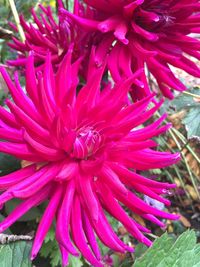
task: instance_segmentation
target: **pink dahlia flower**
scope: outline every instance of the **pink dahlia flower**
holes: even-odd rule
[[[37,15],[33,8],[31,10],[32,17],[33,19],[33,23],[27,23],[22,14],[20,17],[20,22],[24,32],[26,38],[24,43],[17,38],[13,37],[13,42],[8,44],[10,47],[18,52],[18,58],[14,60],[9,60],[7,64],[14,66],[20,66],[25,67],[27,59],[27,54],[29,51],[33,51],[35,64],[36,66],[40,66],[44,63],[48,50],[51,54],[51,61],[56,69],[58,65],[62,60],[64,56],[67,52],[71,42],[73,41],[76,46],[74,50],[74,58],[78,58],[79,45],[76,41],[77,37],[76,26],[72,24],[68,19],[68,21],[62,16],[58,16],[58,24],[55,20],[50,6],[46,8],[40,4],[39,6],[41,10],[40,16]],[[10,25],[16,32],[18,31],[16,25],[10,23]],[[79,31],[79,41],[81,44],[81,35]],[[62,6],[62,1],[58,1],[61,8]]]
[[[56,220],[56,236],[61,252],[63,260],[63,265],[67,265],[69,253],[78,257],[78,250],[94,267],[104,267],[96,239],[98,238],[111,249],[118,252],[133,251],[133,249],[122,242],[113,230],[106,217],[106,212],[110,213],[116,220],[120,221],[137,240],[149,246],[152,242],[143,234],[150,231],[129,217],[123,208],[125,206],[138,215],[161,226],[165,226],[159,218],[174,220],[177,216],[157,209],[147,204],[137,193],[144,194],[169,206],[170,201],[161,196],[175,185],[149,179],[137,173],[137,171],[161,168],[175,163],[179,158],[179,154],[173,154],[166,152],[160,152],[155,149],[157,143],[150,139],[168,130],[169,125],[160,126],[165,116],[144,128],[138,127],[149,119],[162,103],[154,104],[148,108],[153,96],[148,97],[134,104],[127,105],[127,91],[137,76],[137,72],[129,78],[117,84],[112,89],[109,84],[104,88],[100,87],[105,64],[97,68],[91,58],[90,65],[90,71],[86,84],[77,90],[78,80],[77,74],[80,60],[71,64],[72,51],[70,49],[54,76],[49,54],[46,59],[44,69],[36,75],[33,62],[33,54],[27,59],[26,76],[26,94],[21,87],[16,73],[12,82],[5,69],[1,68],[2,75],[10,91],[13,101],[7,99],[6,103],[10,111],[0,106],[0,138],[4,141],[0,141],[0,151],[31,162],[31,165],[0,178],[0,205],[14,198],[22,199],[21,203],[0,225],[0,233],[5,230],[30,209],[46,200],[49,201],[38,227],[32,249],[31,258],[35,258],[54,219]]]
[[[200,33],[200,5],[198,0],[123,0],[84,0],[88,8],[92,9],[94,14],[92,19],[85,16],[78,16],[65,11],[66,15],[73,19],[87,31],[91,33],[96,31],[96,37],[93,41],[99,43],[99,51],[100,55],[97,60],[103,56],[110,48],[110,57],[108,61],[108,67],[115,81],[117,81],[124,77],[128,77],[139,68],[146,66],[156,80],[163,95],[169,98],[174,98],[171,89],[182,91],[186,89],[184,85],[180,80],[176,78],[170,67],[171,66],[181,69],[196,77],[200,77],[200,70],[191,60],[188,56],[200,59],[200,41],[189,35],[190,33]],[[149,88],[145,72],[143,72],[140,78],[140,83],[132,88],[132,92],[133,98],[141,98],[149,93]]]

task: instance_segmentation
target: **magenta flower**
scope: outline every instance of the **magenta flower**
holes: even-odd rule
[[[38,227],[32,249],[31,258],[35,258],[54,219],[56,219],[56,236],[61,252],[64,266],[68,264],[68,253],[78,256],[78,250],[93,267],[104,267],[96,239],[98,238],[111,249],[118,252],[133,251],[133,249],[122,242],[113,230],[106,217],[106,212],[110,213],[116,220],[120,221],[135,238],[148,246],[152,243],[143,233],[150,231],[131,218],[125,211],[121,205],[127,206],[131,211],[160,226],[165,225],[157,218],[163,218],[173,220],[179,217],[155,208],[144,202],[135,192],[144,194],[169,206],[171,202],[161,196],[175,185],[149,179],[137,173],[137,170],[146,170],[168,166],[178,161],[179,155],[155,150],[157,143],[150,139],[168,130],[169,125],[160,126],[165,116],[144,128],[138,127],[149,119],[160,106],[162,102],[155,104],[148,108],[154,96],[150,96],[134,104],[127,105],[127,92],[140,71],[111,88],[110,84],[100,89],[101,81],[105,65],[96,67],[91,57],[87,83],[77,91],[79,60],[71,64],[72,50],[70,49],[59,67],[58,72],[54,75],[52,69],[50,54],[48,54],[43,71],[35,74],[33,54],[28,57],[26,71],[26,94],[21,87],[16,72],[12,82],[5,69],[1,68],[2,75],[7,84],[14,102],[7,98],[6,103],[10,111],[0,106],[0,138],[4,141],[0,141],[0,151],[31,162],[31,165],[0,178],[0,205],[14,198],[22,199],[22,203],[0,224],[0,232],[4,231],[29,210],[46,200],[49,201]]]
[[[97,32],[93,41],[99,45],[99,56],[97,60],[102,59],[109,49],[110,57],[108,61],[108,67],[115,81],[117,81],[124,77],[128,77],[139,68],[146,66],[155,79],[163,95],[171,99],[173,96],[171,89],[182,91],[186,89],[183,83],[175,77],[174,72],[169,68],[172,66],[179,68],[196,77],[200,77],[200,69],[187,57],[190,56],[200,60],[200,41],[188,34],[200,32],[200,25],[199,14],[200,8],[199,1],[195,0],[178,1],[170,0],[123,0],[125,1],[117,0],[83,0],[87,4],[87,8],[93,11],[93,18],[85,16],[77,16],[77,14],[72,14],[67,11],[61,11],[69,17],[73,19],[87,31],[91,33]],[[131,93],[134,99],[141,98],[149,94],[149,88],[147,78],[143,71],[137,84],[133,86]]]
[[[56,22],[53,16],[52,11],[50,6],[46,8],[40,4],[41,13],[39,18],[36,13],[32,7],[31,12],[34,23],[27,23],[22,14],[20,17],[20,22],[22,27],[25,34],[25,44],[13,36],[13,42],[8,44],[10,47],[18,52],[18,58],[14,60],[9,60],[7,64],[14,66],[20,66],[25,67],[27,59],[27,54],[29,51],[33,51],[34,57],[35,65],[38,66],[42,65],[45,61],[46,56],[49,50],[51,54],[51,60],[53,64],[56,68],[62,60],[64,56],[67,52],[71,42],[73,41],[77,46],[79,44],[76,42],[76,26],[73,25],[62,16],[58,16],[59,22]],[[14,24],[10,23],[11,27],[17,32],[17,28]],[[78,47],[75,48],[77,49],[74,53],[74,57],[76,58],[78,52]],[[62,1],[58,1],[60,6],[62,6]],[[78,37],[81,39],[81,36]]]

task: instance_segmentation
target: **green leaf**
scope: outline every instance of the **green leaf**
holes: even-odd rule
[[[199,96],[200,96],[200,90],[197,86],[191,90],[187,92],[183,93],[182,93],[178,96],[172,101],[168,101],[166,105],[165,110],[171,113],[169,107],[172,107],[174,111],[179,111],[183,110],[187,111],[185,117],[182,121],[186,128],[187,132],[188,138],[195,138],[200,141],[200,103],[196,101],[195,97],[193,96],[194,95]],[[193,95],[189,95],[191,94],[189,93],[193,94]]]
[[[187,131],[188,137],[189,138],[195,138],[200,140],[200,104],[197,104],[199,105],[195,108],[190,109],[190,110],[184,119],[183,122],[185,125]]]
[[[194,231],[185,231],[176,241],[165,233],[162,237],[156,239],[152,247],[147,250],[143,257],[136,260],[134,267],[180,267],[184,266],[191,267],[200,267],[200,244],[196,244],[197,240]]]
[[[0,153],[0,174],[3,175],[4,175],[11,172],[16,170],[20,168],[21,167],[20,162],[19,160],[14,157],[11,156],[3,153]]]
[[[20,218],[19,217],[18,221],[22,221],[24,222],[34,220],[39,217],[41,216],[41,212],[39,208],[35,207],[33,208]],[[11,200],[5,204],[5,210],[8,216],[22,201],[18,199],[14,199],[12,200]]]
[[[61,257],[59,248],[57,242],[55,238],[55,232],[53,228],[53,226],[48,233],[46,237],[42,247],[40,251],[40,255],[44,258],[49,258],[50,260],[50,266],[53,267],[60,267],[61,265]],[[82,267],[83,265],[82,259],[81,258],[77,258],[70,255],[69,256],[69,263],[68,267]]]
[[[142,256],[146,251],[148,249],[144,244],[140,243],[137,245],[136,244],[134,255],[134,257],[138,258]]]
[[[199,103],[195,101],[193,96],[182,93],[181,94],[174,99],[174,100],[169,102],[169,105],[172,106],[178,111],[185,109],[189,109],[194,108],[199,106]],[[200,95],[200,89],[198,88],[194,88],[188,92],[191,93],[195,95]]]
[[[48,243],[50,241],[55,241],[55,231],[53,227],[51,227],[47,234],[45,238],[45,241],[43,242]]]
[[[57,246],[54,250],[52,250],[50,257],[51,260],[50,261],[52,267],[62,266],[61,265],[61,257],[60,252]]]
[[[83,263],[80,258],[77,258],[70,255],[69,258],[69,263],[68,267],[82,267],[83,265]]]
[[[32,246],[31,242],[19,241],[20,242],[15,242],[8,244],[4,245],[0,245],[0,266],[3,267],[30,267],[32,266],[31,262],[29,258],[31,247]]]

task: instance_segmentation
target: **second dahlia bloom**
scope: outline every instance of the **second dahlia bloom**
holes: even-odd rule
[[[87,83],[77,90],[79,61],[71,64],[72,51],[70,50],[54,76],[49,54],[46,59],[44,69],[36,75],[33,62],[33,54],[28,58],[26,69],[26,94],[22,89],[15,73],[14,84],[5,70],[1,67],[1,73],[7,84],[13,99],[5,101],[10,111],[0,106],[0,151],[24,160],[30,161],[30,165],[6,176],[0,177],[0,205],[14,198],[22,199],[21,203],[0,225],[0,233],[5,230],[30,209],[48,199],[48,204],[40,221],[32,248],[31,259],[35,258],[55,218],[56,222],[56,237],[61,251],[64,267],[68,262],[68,253],[78,257],[79,251],[91,265],[97,267],[103,267],[103,262],[97,242],[97,238],[112,250],[122,253],[134,250],[121,241],[111,227],[106,216],[107,212],[126,227],[130,234],[141,242],[149,246],[152,242],[143,234],[150,231],[128,216],[123,206],[127,207],[134,213],[160,226],[165,226],[159,218],[174,220],[177,216],[157,209],[147,204],[141,197],[144,194],[165,204],[171,204],[162,195],[175,185],[148,179],[136,172],[139,171],[165,167],[175,163],[179,158],[179,154],[171,154],[167,152],[160,152],[155,149],[157,143],[150,139],[166,131],[170,125],[160,126],[165,116],[144,128],[138,127],[149,119],[162,103],[154,104],[148,108],[153,96],[148,97],[134,104],[127,105],[127,92],[139,73],[136,73],[129,78],[117,84],[113,88],[109,85],[103,88],[100,87],[105,64],[97,68],[91,57]]]
[[[18,58],[14,60],[8,60],[8,65],[16,66],[25,67],[27,59],[27,55],[29,51],[33,51],[35,66],[43,65],[47,54],[49,51],[51,54],[51,60],[55,69],[57,69],[58,66],[67,52],[70,45],[73,40],[76,46],[76,51],[74,51],[74,58],[78,57],[77,53],[81,44],[81,35],[79,30],[79,40],[80,41],[76,42],[77,37],[76,26],[68,20],[68,21],[62,16],[57,15],[57,22],[49,5],[46,9],[43,5],[39,5],[40,10],[40,14],[38,16],[32,7],[31,14],[34,22],[30,23],[26,22],[22,14],[20,17],[20,23],[22,27],[25,34],[25,43],[14,37],[13,36],[13,41],[8,44],[10,47],[18,52]],[[16,32],[18,31],[16,25],[10,23],[10,25]],[[62,1],[57,1],[59,6],[63,7]]]
[[[108,62],[108,67],[114,80],[117,81],[124,77],[128,77],[138,69],[146,65],[151,74],[154,76],[163,95],[169,98],[174,98],[171,89],[182,91],[186,89],[183,83],[175,77],[174,72],[169,68],[172,66],[179,68],[196,77],[200,77],[200,70],[192,61],[188,56],[200,59],[200,41],[188,35],[192,33],[200,33],[200,5],[198,0],[188,0],[184,1],[180,0],[118,0],[84,0],[87,8],[93,11],[93,18],[85,16],[78,16],[65,11],[66,15],[74,20],[87,31],[94,34],[96,32],[94,42],[99,43],[99,54],[97,61],[103,57],[109,50],[110,56]],[[135,99],[144,97],[149,94],[149,88],[147,78],[144,71],[140,77],[140,83],[133,86],[131,94]]]

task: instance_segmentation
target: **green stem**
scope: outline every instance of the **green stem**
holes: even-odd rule
[[[188,193],[183,180],[180,173],[179,172],[178,167],[177,169],[176,165],[173,165],[172,167],[176,173],[181,185],[185,192],[188,198],[191,199],[190,195]],[[171,152],[175,153],[177,151],[173,151],[175,150],[171,148],[165,140],[166,139],[162,138],[163,142],[165,142],[165,145],[168,147]],[[165,171],[167,175],[170,179],[172,182],[173,184],[174,182],[174,180],[171,174],[165,169]],[[180,196],[178,196],[179,199],[182,204],[182,200]],[[164,151],[163,148],[162,151]]]
[[[174,128],[171,128],[172,130],[179,138],[183,143],[185,146],[197,161],[200,165],[200,159],[193,149],[191,148],[189,144],[187,144],[187,139],[178,131]]]
[[[168,177],[171,181],[173,184],[174,182],[174,180],[172,176],[168,170],[167,172],[166,168],[164,171]],[[177,196],[175,193],[175,197],[179,199],[180,202],[183,206],[183,201],[180,195],[178,194]],[[185,189],[184,190],[188,198],[190,199],[190,197]],[[183,184],[181,183],[184,189],[184,182]]]
[[[200,95],[198,95],[191,93],[187,91],[185,91],[182,93],[196,98],[200,98]]]
[[[197,194],[200,200],[200,194],[196,185],[193,175],[187,162],[186,158],[184,154],[181,150],[181,148],[180,144],[174,134],[170,128],[169,131],[169,132],[175,142],[177,146],[180,151],[182,157],[186,166],[186,168],[190,177],[190,179]]]
[[[18,29],[19,34],[22,42],[24,43],[26,38],[25,39],[25,35],[23,29],[20,24],[20,21],[18,13],[16,7],[14,0],[9,0],[9,3],[14,17],[16,25]]]
[[[178,168],[174,165],[173,167],[178,177],[182,187],[184,190],[188,198],[191,199],[191,198],[186,188],[183,180],[180,173],[179,172]]]

